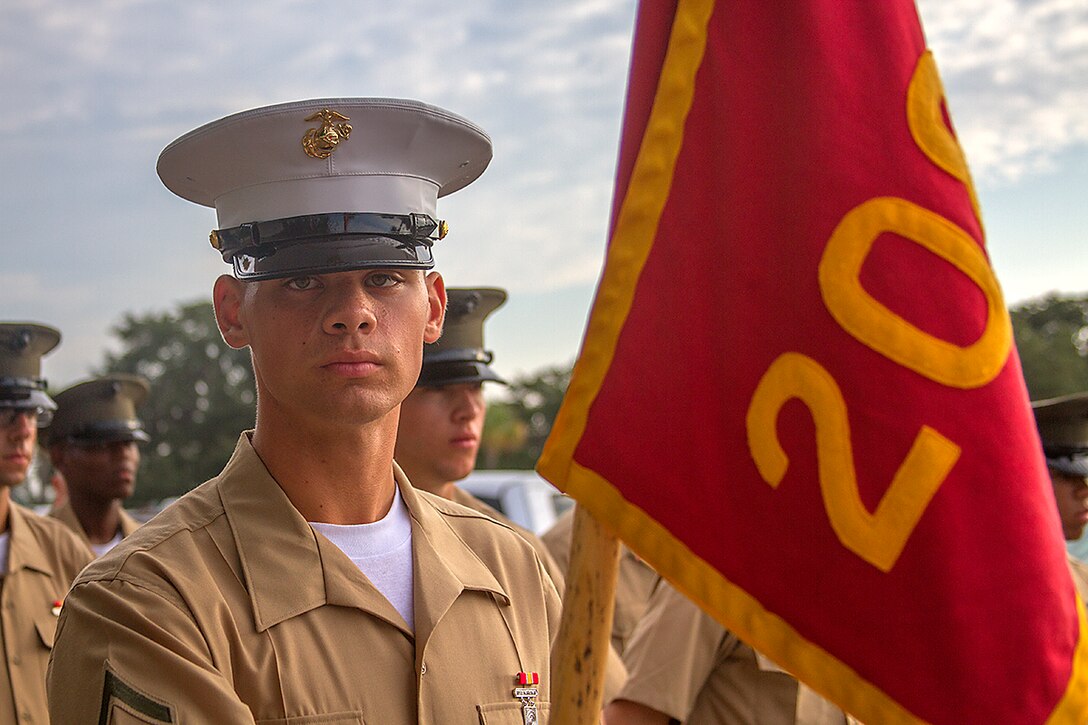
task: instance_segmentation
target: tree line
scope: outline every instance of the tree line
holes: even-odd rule
[[[120,346],[119,352],[107,352],[93,373],[127,372],[142,375],[151,382],[151,394],[139,413],[152,440],[143,450],[136,493],[127,505],[135,506],[179,495],[219,473],[232,452],[240,432],[252,427],[255,419],[254,378],[247,350],[232,350],[219,336],[210,300],[180,305],[172,311],[125,315],[112,331]],[[1030,397],[1035,400],[1088,390],[1088,293],[1075,296],[1050,295],[1018,304],[1010,309],[1016,344]],[[570,379],[572,365],[551,367],[510,379],[501,396],[490,400],[477,467],[488,469],[531,469],[540,455]]]

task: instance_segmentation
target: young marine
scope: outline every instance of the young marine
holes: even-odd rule
[[[447,288],[448,303],[442,338],[424,347],[422,369],[417,385],[402,404],[394,458],[416,487],[476,510],[510,526],[532,545],[562,595],[564,575],[537,534],[516,524],[488,504],[455,484],[474,470],[487,411],[482,385],[486,382],[506,383],[490,366],[495,355],[484,347],[484,321],[506,301],[506,291],[496,288]]]
[[[529,544],[507,527],[481,514],[414,488],[392,460],[400,405],[418,380],[424,343],[439,339],[447,297],[441,276],[433,271],[432,244],[446,234],[435,214],[436,200],[476,180],[491,159],[491,141],[479,127],[448,111],[409,100],[331,99],[296,102],[244,112],[199,128],[169,145],[159,157],[158,173],[172,192],[216,209],[219,225],[211,241],[235,271],[216,280],[213,297],[220,330],[229,345],[250,348],[258,388],[255,430],[241,434],[234,456],[220,475],[191,492],[89,567],[77,581],[62,613],[49,677],[52,721],[66,723],[343,722],[383,723],[547,722],[549,647],[558,626],[559,596]]]
[[[124,510],[122,502],[133,494],[140,457],[138,444],[150,440],[136,414],[136,409],[147,397],[150,385],[140,376],[117,374],[79,383],[56,395],[57,410],[46,432],[52,465],[62,474],[67,485],[68,500],[55,506],[50,515],[62,521],[99,556],[106,552],[139,527],[139,522]]]
[[[496,288],[449,288],[446,315],[442,337],[438,341],[424,346],[422,369],[417,385],[401,405],[401,415],[394,458],[416,487],[463,505],[509,526],[533,547],[561,596],[565,588],[563,572],[541,539],[533,532],[517,524],[485,502],[455,484],[474,470],[487,407],[482,388],[484,382],[506,383],[490,366],[495,355],[484,347],[484,321],[506,301],[506,291]],[[626,677],[622,661],[615,652],[609,652],[604,685],[606,698],[618,692]]]
[[[89,550],[59,521],[38,516],[11,501],[11,488],[25,481],[35,450],[38,428],[47,425],[57,405],[45,392],[45,381],[41,375],[41,358],[60,342],[60,333],[51,327],[30,323],[0,323],[0,567],[0,706],[0,723],[49,723],[46,696],[46,670],[62,600],[76,574],[93,558]]]
[[[1088,393],[1082,393],[1033,402],[1033,409],[1047,467],[1052,484],[1063,536],[1068,542],[1081,538],[1088,520]],[[1082,599],[1088,601],[1088,565],[1069,555],[1068,561],[1074,581]]]

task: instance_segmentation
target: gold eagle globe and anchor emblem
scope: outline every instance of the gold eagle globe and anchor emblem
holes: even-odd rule
[[[314,158],[321,159],[327,159],[339,144],[348,139],[352,130],[348,117],[330,109],[323,109],[304,119],[307,122],[322,121],[320,128],[311,128],[307,130],[302,140],[302,145],[306,154]]]

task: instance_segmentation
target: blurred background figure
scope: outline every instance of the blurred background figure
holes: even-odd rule
[[[51,327],[29,323],[0,323],[0,593],[3,605],[0,609],[0,723],[48,722],[45,681],[49,656],[61,603],[74,577],[93,557],[83,544],[59,522],[36,515],[11,500],[11,488],[23,482],[33,460],[39,427],[48,424],[57,405],[45,392],[46,383],[41,374],[41,358],[59,344],[61,334]]]
[[[615,594],[611,640],[616,653],[623,654],[626,643],[645,610],[658,578],[657,572],[621,542]],[[573,530],[574,508],[562,514],[552,527],[542,535],[542,539],[564,574],[568,571],[570,563],[571,536]]]
[[[1077,393],[1057,398],[1037,401],[1032,404],[1048,470],[1052,483],[1063,535],[1067,542],[1080,539],[1088,522],[1088,393]],[[1074,579],[1082,598],[1088,601],[1088,566],[1070,555],[1069,560]]]
[[[479,449],[486,411],[483,383],[506,383],[490,366],[495,355],[484,348],[484,320],[506,301],[506,291],[496,288],[448,288],[446,318],[441,338],[435,343],[425,345],[421,373],[415,388],[402,403],[394,458],[403,469],[414,486],[487,515],[511,527],[533,546],[560,593],[564,590],[563,574],[544,544],[534,533],[512,521],[494,508],[456,485],[474,470]]]
[[[604,725],[667,725],[678,722],[687,725],[797,725],[839,725],[856,722],[762,655],[751,648],[663,580],[654,590],[644,615],[629,639],[623,659],[630,675],[620,694],[604,708]]]
[[[139,444],[150,440],[136,414],[136,408],[147,398],[149,386],[145,379],[133,375],[115,374],[74,385],[56,396],[58,408],[47,431],[50,459],[67,484],[67,500],[55,505],[50,515],[66,523],[99,557],[137,529],[140,524],[123,509],[123,502],[133,494],[140,460]]]

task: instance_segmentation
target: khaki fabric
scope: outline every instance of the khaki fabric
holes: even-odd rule
[[[452,500],[461,505],[486,515],[510,527],[531,545],[539,557],[561,596],[565,588],[564,570],[562,570],[541,538],[528,529],[517,524],[493,507],[455,485]]]
[[[625,644],[645,610],[646,605],[658,579],[658,575],[652,568],[625,546],[621,544],[621,552],[616,587],[616,593],[613,620],[612,643],[614,649],[620,654],[624,653]],[[573,527],[573,509],[563,514],[541,538],[564,573],[568,571],[570,560],[570,544]]]
[[[8,521],[10,536],[7,568],[0,585],[0,636],[5,664],[0,673],[0,723],[48,723],[45,680],[47,666],[57,624],[54,603],[63,600],[72,580],[93,557],[83,544],[57,521],[38,516],[12,502]]]
[[[73,531],[89,548],[91,544],[76,515],[70,504],[66,502],[59,507],[54,507],[48,515],[60,521]],[[138,529],[141,524],[125,510],[121,508],[120,515],[120,526],[122,537],[126,538]]]
[[[1088,565],[1067,553],[1067,559],[1069,566],[1070,572],[1077,590],[1083,601],[1088,605]]]
[[[469,508],[487,515],[510,526],[531,544],[543,563],[545,569],[554,582],[561,598],[565,588],[564,574],[541,539],[531,531],[514,523],[500,512],[466,491],[455,486],[454,501]],[[618,653],[613,648],[609,651],[602,697],[605,704],[618,694],[626,679],[626,669]],[[556,666],[562,666],[560,662],[552,662]]]
[[[312,530],[271,476],[243,434],[230,462],[218,477],[193,490],[92,565],[77,579],[61,617],[49,676],[50,714],[57,723],[403,723],[521,722],[521,703],[512,695],[518,671],[540,672],[541,722],[547,722],[549,646],[558,628],[559,597],[530,546],[507,527],[464,507],[413,489],[397,467],[393,472],[412,521],[415,632],[337,546]]]
[[[654,592],[643,618],[633,633],[623,657],[630,676],[618,698],[642,704],[689,725],[840,725],[849,721],[842,712],[741,641],[668,584],[662,583]]]

